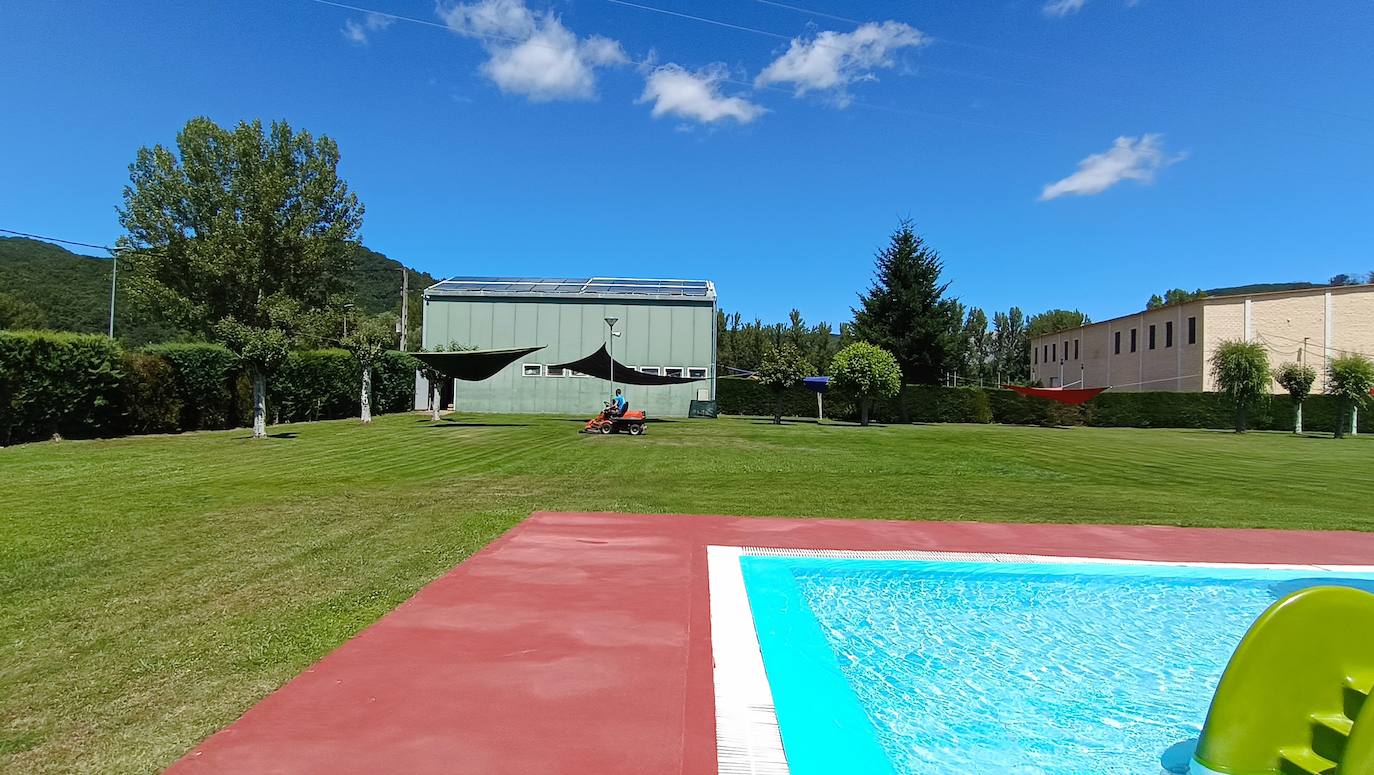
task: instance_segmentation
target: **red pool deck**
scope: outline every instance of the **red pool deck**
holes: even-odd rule
[[[1308,564],[1374,564],[1374,534],[1111,526],[815,520],[612,514],[536,513],[257,704],[235,722],[197,746],[168,770],[173,773],[462,773],[540,775],[641,775],[717,773],[705,546],[713,544],[817,549],[969,551],[1154,560]]]

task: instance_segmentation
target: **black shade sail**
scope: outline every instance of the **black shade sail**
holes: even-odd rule
[[[614,368],[614,383],[641,386],[657,386],[683,384],[702,380],[705,378],[673,377],[644,373],[632,369],[618,362],[612,361],[604,344],[596,353],[575,361],[556,365],[552,368],[562,368],[606,380],[612,380],[612,363]]]
[[[476,350],[448,352],[419,352],[409,354],[448,377],[468,381],[480,381],[491,377],[513,362],[526,355],[542,349],[544,345],[535,347]]]

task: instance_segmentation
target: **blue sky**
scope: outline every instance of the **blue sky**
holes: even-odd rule
[[[188,117],[283,119],[340,142],[343,173],[367,206],[364,243],[432,274],[605,275],[703,277],[717,281],[723,306],[775,321],[797,306],[809,320],[842,321],[871,276],[872,256],[901,216],[908,216],[945,258],[952,294],[984,309],[1078,307],[1099,319],[1135,310],[1154,291],[1261,281],[1322,280],[1337,272],[1374,270],[1374,6],[1364,2],[1049,0],[976,3],[837,0],[470,0],[358,0],[355,5],[405,18],[379,16],[309,0],[101,3],[8,0],[0,5],[0,81],[7,116],[0,124],[0,227],[105,244],[120,234],[114,209],[137,147],[170,140]]]

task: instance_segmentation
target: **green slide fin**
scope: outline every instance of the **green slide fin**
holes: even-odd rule
[[[1258,618],[1241,641],[1221,678],[1196,749],[1194,770],[1227,775],[1374,775],[1374,702],[1366,701],[1374,687],[1374,594],[1344,586],[1318,586],[1299,590],[1277,601]]]

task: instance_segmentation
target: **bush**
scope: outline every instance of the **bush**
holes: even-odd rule
[[[121,402],[124,412],[122,431],[136,434],[177,432],[181,427],[182,403],[177,390],[174,370],[169,362],[157,356],[141,352],[124,352],[122,356]]]
[[[118,432],[122,423],[121,398],[121,352],[117,344],[105,336],[46,332],[0,332],[0,445],[51,437],[55,432],[65,437],[87,437]]]
[[[358,365],[347,351],[341,349],[292,352],[268,385],[269,415],[277,422],[294,422],[345,417],[352,416],[358,409]]]
[[[292,352],[269,383],[269,414],[277,422],[294,422],[357,416],[360,410],[361,368],[357,360],[345,349]],[[413,407],[415,386],[415,360],[403,353],[388,350],[373,366],[373,411],[377,413],[408,411]]]
[[[840,350],[832,359],[831,366],[833,374],[831,384],[837,391],[858,401],[860,409],[860,421],[864,426],[869,423],[871,406],[876,399],[893,397],[900,392],[902,386],[900,366],[894,356],[885,349],[866,342],[856,342]]]
[[[202,343],[156,344],[143,348],[142,352],[165,361],[171,370],[175,400],[181,405],[177,424],[179,430],[223,429],[241,424],[241,416],[250,398],[241,401],[236,390],[237,376],[236,357],[222,345]]]
[[[1082,406],[1069,406],[1000,389],[907,385],[903,397],[876,401],[872,409],[872,419],[879,422],[899,422],[901,400],[905,400],[910,417],[917,422],[991,422],[1016,425],[1226,429],[1234,426],[1234,409],[1227,397],[1218,393],[1106,392]],[[772,414],[773,394],[752,380],[724,377],[717,382],[717,400],[722,414],[765,416]],[[1332,431],[1337,410],[1335,397],[1316,395],[1305,401],[1304,426],[1311,430]],[[1294,415],[1279,405],[1270,404],[1258,407],[1250,416],[1250,427],[1259,430],[1293,430]],[[803,388],[792,388],[784,393],[785,415],[815,417],[815,395]],[[825,414],[829,419],[858,420],[857,404],[833,392],[825,396]]]
[[[0,445],[49,438],[53,433],[72,438],[247,426],[252,419],[252,390],[250,381],[227,348],[210,344],[163,344],[128,353],[104,336],[35,332],[0,332]],[[352,356],[343,350],[293,352],[270,383],[269,414],[281,422],[355,417],[359,410],[360,368]],[[401,352],[386,352],[374,366],[374,409],[378,412],[408,411],[412,406],[415,384],[413,359]]]

